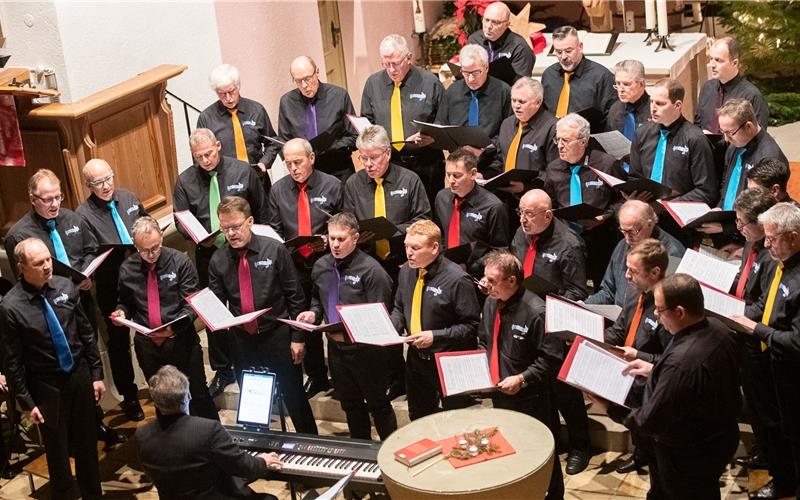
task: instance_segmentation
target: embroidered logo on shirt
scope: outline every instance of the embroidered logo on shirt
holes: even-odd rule
[[[748,171],[752,169],[754,165],[752,163],[748,162],[749,163],[745,163],[745,167]]]
[[[524,150],[528,150],[532,153],[538,151],[538,145],[534,144],[524,144],[520,147]]]
[[[159,279],[162,281],[166,280],[171,281],[175,281],[177,277],[176,273],[174,272],[170,272],[172,273],[166,273],[159,276]]]
[[[61,293],[59,296],[55,297],[52,301],[54,305],[57,305],[68,300],[68,295],[65,293]]]
[[[427,292],[431,292],[434,296],[438,296],[442,294],[442,291],[440,287],[427,286],[426,289]]]
[[[496,59],[505,58],[511,58],[512,54],[511,52],[498,52],[496,55]]]
[[[599,189],[603,186],[603,182],[600,179],[593,181],[586,181],[584,186],[588,188],[593,187]]]
[[[74,234],[76,234],[80,232],[80,230],[78,226],[73,225],[73,227],[69,228],[64,231],[65,236],[70,236]]]
[[[423,102],[426,98],[426,94],[423,92],[419,92],[421,93],[410,94],[408,98],[418,100]]]
[[[273,263],[274,262],[270,259],[266,259],[266,260],[255,261],[254,265],[256,269],[267,269],[271,267]]]
[[[477,222],[482,221],[483,217],[482,214],[475,212],[465,212],[465,217],[469,219],[472,219]]]
[[[550,264],[556,261],[558,257],[557,254],[553,253],[549,253],[543,252],[541,255],[543,259],[547,260]]]
[[[309,198],[309,202],[313,204],[319,204],[321,205],[326,203],[328,199],[324,196],[316,196],[318,197],[313,197]]]
[[[253,120],[247,120],[243,122],[242,121],[242,126],[247,126],[256,127],[256,122]]]
[[[758,262],[754,262],[756,263],[753,263],[751,271],[752,274],[758,273],[758,272],[760,268],[760,263]]]
[[[782,282],[779,286],[780,291],[782,296],[784,299],[788,297],[790,291],[788,287],[784,284]]]
[[[345,275],[343,278],[344,282],[347,283],[354,285],[358,284],[361,280],[361,276],[355,275]]]
[[[243,191],[245,186],[241,183],[236,183],[238,184],[229,185],[226,187],[227,191]]]
[[[523,334],[527,334],[528,332],[528,326],[526,325],[522,325],[512,324],[511,327],[511,331],[518,331],[522,333]]]
[[[408,190],[404,186],[404,188],[397,190],[391,191],[390,190],[389,195],[393,197],[404,197],[408,194]]]
[[[655,330],[657,328],[658,324],[656,320],[651,318],[645,318],[644,323],[649,326],[651,330]]]
[[[682,156],[684,156],[688,155],[689,151],[689,150],[688,146],[684,145],[674,145],[672,148],[673,151],[677,151],[680,152]]]

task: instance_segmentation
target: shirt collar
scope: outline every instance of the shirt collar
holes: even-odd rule
[[[587,65],[587,59],[584,54],[581,59],[581,60],[575,68],[571,71],[572,75],[571,79],[575,77],[581,77]],[[557,61],[558,69],[562,77],[566,72],[561,65]]]
[[[737,73],[737,75],[733,78],[727,82],[723,84],[724,83],[719,82],[721,87],[723,91],[728,92],[737,86],[739,82],[743,79],[742,73]]]
[[[400,86],[401,88],[407,85],[411,85],[413,89],[417,86],[415,85],[416,81],[417,69],[415,66],[412,66],[407,73],[404,79],[401,81]],[[394,87],[394,81],[389,77],[388,73],[384,70],[382,70],[382,77],[385,85]]]
[[[53,290],[51,283],[52,278],[45,283],[42,288],[38,289],[35,288],[30,284],[20,275],[19,280],[23,292],[29,301],[31,301],[36,298],[40,296],[45,296],[48,291]]]
[[[747,153],[751,153],[755,150],[762,140],[766,133],[766,131],[763,127],[744,147]]]
[[[664,124],[659,124],[661,130],[666,130],[670,133],[667,135],[674,136],[678,130],[683,124],[686,120],[682,114],[672,123],[668,126],[662,125]]]
[[[399,175],[398,170],[400,167],[391,163],[391,160],[388,167],[383,177],[383,185],[396,183],[398,175]],[[376,180],[368,176],[365,171],[367,181],[377,185]]]

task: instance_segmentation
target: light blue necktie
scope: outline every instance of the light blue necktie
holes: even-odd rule
[[[49,235],[54,247],[56,259],[64,264],[69,266],[70,262],[62,240],[56,228],[57,224],[55,219],[47,219],[46,224],[49,230]]]
[[[122,220],[116,207],[116,204],[114,200],[110,200],[107,202],[109,208],[111,212],[111,215],[115,225],[117,233],[120,239],[120,242],[125,245],[132,245],[133,243],[127,230]]]
[[[41,295],[45,319],[53,344],[55,352],[60,368],[66,373],[70,373],[74,365],[74,360],[63,329],[51,305],[45,296]]]
[[[479,122],[479,105],[477,95],[475,91],[471,91],[471,97],[469,110],[468,125],[471,126],[477,126]]]
[[[650,179],[660,183],[662,183],[664,162],[667,143],[667,139],[669,132],[668,130],[660,130],[660,137],[656,148],[654,160],[651,172]]]
[[[636,127],[636,120],[631,105],[626,105],[627,111],[622,133],[628,140],[633,141],[635,137]],[[629,172],[630,166],[627,162],[623,162],[623,167],[625,172]]]
[[[723,210],[733,210],[733,206],[740,182],[742,167],[742,155],[746,152],[746,148],[740,148],[737,154],[736,161],[729,180],[723,206]]]
[[[581,182],[579,174],[580,169],[582,165],[571,165],[570,192],[570,206],[577,205],[582,203],[582,199]]]

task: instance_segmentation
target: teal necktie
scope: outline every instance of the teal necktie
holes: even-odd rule
[[[660,130],[660,135],[656,150],[651,172],[650,179],[660,183],[662,182],[664,162],[667,143],[667,139],[669,132],[668,130]]]
[[[53,344],[54,349],[60,368],[66,373],[70,373],[74,365],[74,360],[71,351],[61,324],[47,298],[42,294],[43,310],[46,322]]]
[[[127,229],[122,220],[116,207],[116,202],[113,200],[108,200],[108,204],[115,227],[121,243],[124,245],[132,245],[133,243]]]
[[[55,219],[50,219],[45,222],[49,230],[49,235],[54,247],[56,259],[64,264],[69,266],[70,262],[62,240],[56,228],[57,224]]]
[[[742,167],[742,155],[746,152],[746,148],[740,148],[737,154],[736,160],[729,180],[722,208],[727,211],[732,210],[740,182]]]
[[[577,205],[582,203],[582,198],[581,181],[579,176],[579,172],[581,167],[580,165],[571,165],[570,192],[570,206]]]

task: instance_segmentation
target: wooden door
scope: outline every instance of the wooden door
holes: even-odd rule
[[[335,0],[318,0],[318,6],[326,72],[324,76],[324,81],[347,89],[345,63],[341,29],[341,25],[339,19],[338,2]]]

